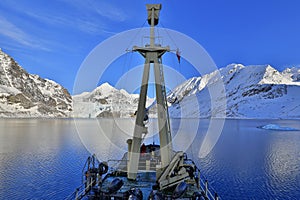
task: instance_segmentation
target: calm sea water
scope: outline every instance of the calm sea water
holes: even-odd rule
[[[117,159],[126,151],[126,139],[128,139],[133,128],[133,121],[124,119],[116,120],[105,119],[95,120],[79,120],[75,121],[70,119],[54,120],[24,119],[0,119],[0,199],[63,199],[73,192],[75,188],[81,184],[81,178],[82,168],[90,151],[95,152],[100,160]],[[276,131],[259,129],[258,126],[274,123],[300,129],[300,121],[294,120],[226,120],[221,136],[212,151],[205,158],[199,158],[199,149],[210,124],[210,120],[201,120],[199,129],[196,125],[199,121],[194,119],[182,121],[177,119],[172,121],[173,132],[176,138],[173,146],[178,150],[184,149],[198,164],[203,174],[207,177],[211,184],[223,199],[300,199],[300,131]],[[147,142],[158,141],[158,136],[149,134]],[[149,132],[156,132],[157,127],[150,125]],[[184,132],[186,137],[182,138],[179,132]]]

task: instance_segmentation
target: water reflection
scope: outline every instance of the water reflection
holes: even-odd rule
[[[90,153],[95,154],[99,160],[120,159],[127,150],[127,139],[132,138],[134,130],[134,119],[98,119],[90,120],[76,119],[75,122],[78,134],[81,140]],[[175,150],[188,151],[188,148],[195,142],[195,138],[199,136],[199,119],[172,119],[171,124],[173,139],[173,146]],[[143,142],[146,143],[159,143],[159,137],[158,132],[157,119],[150,119],[147,125],[148,129],[148,133],[144,135]],[[209,122],[208,120],[204,120],[201,124],[205,124],[205,130],[207,131]],[[198,139],[197,147],[201,146]],[[200,151],[199,147],[196,153]],[[203,131],[204,127],[200,130]]]
[[[88,154],[83,147],[78,137],[72,120],[45,120],[13,119],[1,119],[0,124],[0,199],[63,199],[67,194],[71,193],[76,186],[80,184],[80,178],[81,169],[85,159]]]
[[[79,120],[75,122],[71,120],[56,120],[0,119],[0,199],[63,199],[69,194],[80,184],[82,168],[87,157],[92,152],[96,153],[100,160],[119,159],[127,149],[126,140],[132,136],[134,125],[133,119],[117,119]],[[173,119],[171,123],[174,137],[173,145],[175,150],[186,150],[187,154],[194,159],[213,186],[221,195],[225,199],[300,199],[300,131],[288,132],[263,130],[256,127],[266,124],[273,123],[300,129],[300,123],[296,120],[227,120],[220,138],[210,153],[204,158],[199,158],[199,151],[210,124],[210,120],[201,120],[195,135],[195,120]],[[149,133],[144,139],[149,143],[158,142],[157,127],[154,122],[149,121]],[[82,143],[89,147],[87,152]]]
[[[223,130],[222,136],[213,150],[205,159],[198,159],[203,172],[207,175],[209,179],[214,181],[214,185],[221,194],[226,194],[226,199],[300,199],[300,191],[296,188],[300,188],[300,163],[299,158],[300,148],[299,144],[300,140],[300,132],[288,132],[261,130],[256,127],[266,123],[286,123],[286,121],[262,120],[227,120]],[[291,127],[299,126],[299,121],[292,121]]]
[[[300,184],[299,180],[300,174],[300,152],[299,137],[300,131],[296,134],[289,132],[282,132],[278,133],[273,131],[274,132],[270,133],[275,135],[270,139],[269,147],[266,158],[266,164],[265,166],[266,170],[266,174],[270,175],[268,182],[269,187],[273,190],[281,190],[283,194],[287,195],[294,192],[295,188],[300,188]]]

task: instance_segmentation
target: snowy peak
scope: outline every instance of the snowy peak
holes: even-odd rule
[[[87,118],[88,117],[92,118],[101,117],[132,117],[137,109],[138,101],[140,96],[136,94],[130,94],[124,89],[119,90],[115,88],[107,83],[103,83],[103,84],[99,86],[91,92],[85,92],[81,94],[73,96],[73,107],[74,111],[72,112],[73,117]],[[154,100],[149,98],[147,100],[147,106],[149,106]]]
[[[232,64],[220,69],[220,72],[224,81],[224,82],[228,84],[233,78],[238,79],[242,82],[249,85],[250,84],[279,84],[296,85],[300,85],[294,81],[290,78],[288,78],[288,76],[292,76],[291,74],[287,75],[288,73],[284,71],[282,73],[277,70],[271,66],[269,65],[255,65],[245,66],[241,64]]]
[[[233,79],[238,80],[236,79],[241,80],[241,83],[248,84],[257,84],[260,82],[263,84],[264,81],[268,81],[269,74],[273,74],[273,72],[277,70],[268,65],[254,65],[246,67],[240,64],[232,64],[228,66],[219,70],[225,83],[229,84]]]
[[[293,82],[300,82],[300,68],[296,67],[291,67],[293,68],[287,68],[282,72],[283,76]]]
[[[89,101],[103,99],[107,98],[110,95],[115,92],[117,90],[108,83],[103,83],[103,84],[99,86],[91,92],[83,92],[83,93],[78,95],[74,95],[73,98],[77,99],[81,99],[85,101]]]
[[[102,96],[104,97],[112,93],[116,92],[116,89],[113,87],[108,83],[103,83],[103,84],[96,88],[90,95],[91,96]]]
[[[260,84],[292,84],[290,80],[285,78],[281,73],[269,65],[268,65],[265,70],[264,76],[260,82]]]
[[[286,118],[295,117],[300,118],[300,89],[300,82],[295,81],[300,71],[296,69],[287,69],[281,73],[269,65],[260,65],[244,66],[240,64],[232,64],[215,72],[198,77],[191,78],[173,90],[168,96],[168,101],[173,104],[170,109],[171,116],[176,117],[218,117],[220,113],[226,113],[226,117],[241,118]],[[225,99],[220,90],[215,102],[211,102],[210,88],[218,81],[222,81],[224,85],[226,102],[227,102],[226,109],[216,106],[215,110],[212,111],[211,104],[219,105]],[[195,104],[199,104],[199,111],[195,111]]]
[[[39,77],[38,75],[33,75],[28,73],[12,58],[1,50],[0,51],[0,116],[5,117],[66,117],[72,109],[72,100],[68,91],[60,85],[53,81]]]

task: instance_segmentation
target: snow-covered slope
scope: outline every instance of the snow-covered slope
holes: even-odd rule
[[[81,94],[73,96],[73,111],[72,116],[75,117],[85,118],[89,117],[93,118],[98,117],[129,117],[133,116],[137,108],[139,96],[138,94],[128,94],[124,89],[119,90],[113,87],[107,83],[104,83],[91,92],[85,92]],[[153,99],[148,98],[147,103],[148,107],[153,101]]]
[[[240,64],[232,64],[220,69],[220,76],[215,72],[198,77],[192,78],[188,80],[173,90],[168,96],[168,100],[173,105],[169,108],[171,117],[219,117],[222,112],[226,113],[225,117],[236,118],[300,118],[300,88],[299,69],[287,69],[282,72],[280,72],[268,65],[252,66],[244,66]],[[226,106],[222,107],[226,110],[218,110],[219,107],[212,109],[211,95],[213,84],[218,81],[222,81],[225,89],[226,102]],[[223,100],[220,98],[216,98],[218,102],[213,102],[217,105]],[[220,91],[212,91],[217,93],[220,97],[222,96]],[[195,109],[195,104],[199,104],[199,109]]]
[[[288,68],[283,71],[282,74],[283,76],[293,82],[300,82],[300,68],[296,67],[291,67],[293,68]]]
[[[67,117],[72,109],[72,99],[68,91],[60,85],[53,81],[41,78],[37,75],[33,75],[28,73],[14,61],[15,60],[5,53],[0,48],[0,117]]]

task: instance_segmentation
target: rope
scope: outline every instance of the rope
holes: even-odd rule
[[[146,22],[148,21],[146,20],[145,20],[142,25],[142,26],[139,27],[139,31],[137,32],[136,33],[129,43],[128,47],[125,49],[128,50],[129,49],[134,40],[141,31],[143,27],[144,27]]]
[[[168,36],[174,44],[177,49],[178,47],[176,44],[176,43],[167,30],[164,26],[162,22],[160,22],[161,24]]]

